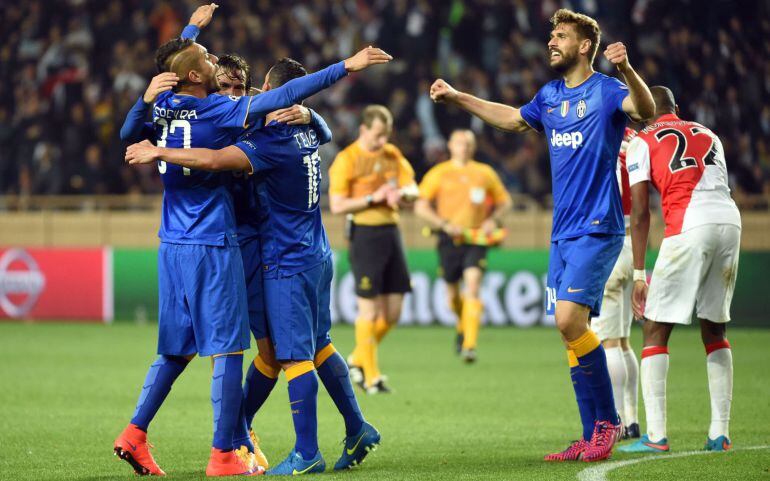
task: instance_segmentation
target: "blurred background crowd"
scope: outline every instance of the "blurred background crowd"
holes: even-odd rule
[[[375,68],[344,81],[307,102],[332,126],[335,141],[322,152],[327,162],[357,135],[358,113],[367,103],[383,103],[395,116],[394,141],[412,162],[419,177],[432,165],[446,158],[445,140],[452,128],[469,126],[479,134],[478,158],[495,166],[511,192],[525,194],[548,205],[551,187],[546,143],[535,133],[522,136],[495,131],[456,109],[432,104],[427,93],[431,81],[439,76],[476,95],[517,106],[529,101],[541,85],[554,77],[547,64],[546,51],[550,15],[563,5],[596,17],[604,31],[596,69],[613,74],[601,53],[606,44],[621,40],[629,47],[630,59],[649,85],[663,84],[673,89],[684,117],[710,127],[723,139],[735,197],[749,207],[749,195],[770,194],[770,37],[770,1],[670,0],[317,0],[282,2],[263,0],[219,0],[220,10],[198,39],[213,53],[237,53],[249,60],[257,87],[273,60],[289,55],[315,71],[370,44],[382,47],[398,60],[386,68]],[[0,94],[0,195],[158,193],[162,189],[156,169],[127,167],[123,162],[125,146],[117,135],[126,113],[155,73],[153,59],[156,46],[180,33],[199,0],[32,0],[5,4],[0,13],[0,79],[5,87]]]

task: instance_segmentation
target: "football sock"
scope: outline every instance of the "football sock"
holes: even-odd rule
[[[729,437],[729,425],[733,380],[733,366],[731,349],[729,343],[726,339],[719,342],[706,345],[707,361],[707,369],[711,402],[711,420],[708,437],[714,440],[720,436]]]
[[[666,438],[666,381],[669,362],[668,346],[648,346],[643,349],[640,373],[641,377],[642,391],[646,414],[647,434],[651,441],[656,442]]]
[[[574,350],[579,362],[579,368],[582,372],[592,395],[596,411],[596,420],[601,421],[609,421],[614,424],[618,424],[618,416],[615,405],[605,352],[596,334],[589,329],[576,340],[568,342],[568,348]]]
[[[146,432],[150,423],[169,393],[174,382],[189,363],[184,357],[161,355],[151,366],[145,379],[131,422],[140,429]]]
[[[573,350],[568,350],[567,353],[571,377],[583,429],[583,439],[587,441],[591,439],[593,433],[595,422],[595,408],[592,395],[582,372],[579,367],[578,360]]]
[[[317,428],[317,399],[318,383],[312,361],[304,361],[290,367],[286,371],[288,386],[289,398],[296,438],[295,449],[306,461],[312,459],[318,451]]]
[[[223,451],[232,450],[235,430],[240,419],[241,407],[243,397],[242,382],[243,353],[233,353],[231,354],[217,355],[213,357],[213,370],[211,388],[211,399],[214,416],[214,428],[213,447]]]
[[[249,433],[249,426],[246,422],[245,411],[244,412],[245,404],[245,399],[242,397],[238,417],[235,427],[233,438],[233,446],[235,450],[245,445],[249,452],[254,453],[254,446]]]
[[[333,345],[329,344],[316,354],[314,362],[318,375],[330,396],[344,419],[347,436],[354,436],[359,432],[364,422],[363,416],[354,393],[347,365],[344,359],[335,349]]]
[[[616,410],[619,415],[624,413],[624,390],[627,379],[627,375],[626,366],[621,347],[604,348],[605,350],[608,370],[610,377],[615,405]]]
[[[377,363],[377,345],[375,337],[375,323],[370,321],[359,318],[356,322],[355,330],[356,342],[357,363],[363,371],[365,383],[369,387],[380,375]]]
[[[623,351],[623,356],[626,366],[627,378],[624,390],[624,421],[627,425],[631,424],[638,423],[638,396],[639,368],[637,358],[633,350],[630,346],[628,350]]]
[[[378,345],[391,329],[393,325],[389,323],[384,318],[380,317],[375,321],[374,330],[374,337]]]
[[[268,365],[258,354],[248,368],[243,387],[243,398],[242,407],[243,417],[237,428],[234,444],[237,448],[241,445],[246,445],[253,452],[253,446],[248,431],[252,424],[256,413],[261,407],[269,396],[276,384],[281,369]]]
[[[462,349],[475,349],[477,346],[478,335],[483,307],[482,303],[479,299],[471,298],[464,298],[463,303],[461,319],[464,335]]]
[[[456,296],[451,298],[450,303],[450,307],[456,316],[457,320],[456,325],[456,329],[458,334],[463,334],[463,325],[461,320],[463,304],[461,296]]]

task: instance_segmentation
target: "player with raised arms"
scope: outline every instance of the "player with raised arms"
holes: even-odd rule
[[[431,168],[425,175],[419,187],[420,196],[415,205],[415,213],[438,230],[438,250],[442,277],[446,283],[448,304],[457,317],[457,331],[456,350],[465,362],[475,362],[479,328],[483,310],[480,294],[481,283],[486,264],[487,246],[465,239],[465,231],[479,230],[486,236],[493,234],[498,228],[498,221],[511,207],[512,201],[497,173],[488,165],[473,160],[476,147],[475,134],[470,130],[456,130],[451,134],[448,144],[450,159]],[[464,285],[461,296],[460,285],[461,279]]]
[[[167,149],[155,147],[147,142],[130,146],[125,157],[132,164],[154,162],[157,158],[183,167],[210,171],[233,170],[258,175],[260,180],[250,183],[263,214],[258,226],[260,236],[262,265],[258,273],[264,277],[266,325],[259,329],[269,335],[274,347],[274,354],[287,376],[296,436],[295,448],[285,460],[268,473],[283,474],[323,472],[325,464],[318,448],[316,411],[317,373],[344,418],[346,431],[343,454],[334,466],[335,470],[347,469],[360,463],[379,442],[380,436],[376,429],[364,420],[354,394],[346,363],[331,343],[330,331],[331,325],[330,303],[332,272],[332,255],[321,218],[320,203],[320,159],[317,148],[331,139],[331,132],[320,117],[316,120],[318,126],[291,126],[279,122],[282,110],[267,115],[264,128],[252,130],[235,145],[220,150],[200,149]],[[282,59],[271,68],[265,79],[263,91],[269,91],[306,74],[305,69],[295,60]],[[246,417],[249,424],[266,396],[259,380],[260,375],[276,379],[255,362],[256,370],[251,367],[246,392]],[[299,187],[287,190],[287,183]],[[259,396],[261,403],[251,402]]]
[[[150,369],[132,421],[115,441],[114,451],[140,474],[164,474],[150,454],[146,436],[148,426],[176,379],[195,354],[213,357],[212,400],[214,411],[214,439],[206,474],[215,476],[254,473],[234,452],[233,441],[243,395],[241,386],[243,350],[249,347],[249,327],[243,266],[237,238],[232,199],[227,187],[228,179],[222,174],[184,168],[159,162],[164,187],[159,256],[159,358]],[[155,56],[159,72],[174,72],[180,81],[173,89],[159,95],[153,108],[154,124],[159,145],[184,148],[199,147],[219,148],[232,144],[250,123],[277,109],[287,107],[329,86],[350,72],[389,61],[391,57],[378,49],[368,48],[346,60],[256,97],[228,97],[211,94],[219,90],[215,68],[216,58],[190,39],[176,38],[161,46]]]
[[[553,27],[548,45],[550,65],[563,78],[546,83],[529,103],[519,108],[486,101],[456,90],[443,80],[436,80],[430,90],[432,99],[457,105],[499,129],[515,132],[538,131],[547,134],[552,174],[554,210],[546,299],[547,314],[555,314],[556,324],[566,345],[572,379],[583,427],[582,437],[562,452],[546,456],[547,461],[585,460],[590,462],[608,458],[623,429],[616,410],[604,351],[597,336],[589,327],[589,317],[599,315],[603,289],[623,244],[624,230],[620,195],[615,174],[617,157],[628,117],[639,121],[654,115],[654,102],[647,86],[630,65],[624,44],[610,44],[603,53],[625,79],[626,83],[594,71],[592,65],[599,46],[601,33],[597,22],[588,16],[560,8],[551,19]]]
[[[706,451],[725,451],[731,448],[729,425],[733,380],[733,367],[731,347],[726,337],[726,325],[730,320],[730,308],[737,276],[741,231],[740,213],[730,194],[725,156],[721,141],[710,129],[698,123],[680,119],[673,94],[667,87],[656,86],[651,88],[656,104],[656,118],[628,145],[627,166],[632,192],[632,208],[631,221],[634,269],[633,310],[638,318],[644,318],[644,347],[642,353],[641,376],[647,426],[646,433],[636,443],[619,448],[626,452],[665,452],[670,450],[666,430],[666,382],[669,364],[668,341],[675,324],[690,325],[694,312],[699,321],[705,350],[711,406],[711,420],[705,446]],[[645,260],[650,221],[649,202],[650,183],[660,192],[665,231],[648,290]]]

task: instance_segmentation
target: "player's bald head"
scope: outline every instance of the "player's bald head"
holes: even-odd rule
[[[677,105],[673,93],[670,89],[664,86],[654,86],[649,88],[656,106],[656,117],[667,114],[676,113]]]

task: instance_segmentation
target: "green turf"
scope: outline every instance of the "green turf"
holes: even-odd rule
[[[511,328],[483,329],[479,362],[473,366],[462,365],[452,352],[452,330],[436,328],[403,328],[392,332],[380,351],[381,364],[396,392],[391,395],[359,397],[365,416],[382,431],[383,445],[359,468],[350,473],[324,475],[324,479],[415,479],[576,480],[585,463],[547,464],[541,461],[543,453],[560,449],[578,433],[578,420],[563,349],[554,330],[542,328],[523,330]],[[155,328],[151,325],[29,325],[0,323],[0,479],[134,479],[129,466],[112,456],[112,442],[131,416],[143,377],[154,356]],[[157,461],[175,479],[202,479],[211,440],[211,409],[209,403],[210,362],[196,359],[180,379],[149,431]],[[681,329],[672,337],[669,385],[669,438],[675,453],[702,448],[710,416],[704,355],[697,330]],[[731,432],[736,449],[770,444],[770,375],[768,371],[770,330],[735,330],[729,334],[735,350],[735,386]],[[736,452],[650,461],[609,472],[608,479],[669,480],[770,480],[770,450]],[[293,437],[285,383],[281,381],[255,422],[268,458],[278,463],[292,447]],[[341,453],[342,421],[322,387],[319,408],[320,447],[330,466]],[[338,349],[346,354],[352,345],[352,329],[338,326],[333,331]],[[612,460],[635,459],[616,452]],[[633,333],[638,350],[639,330]]]

